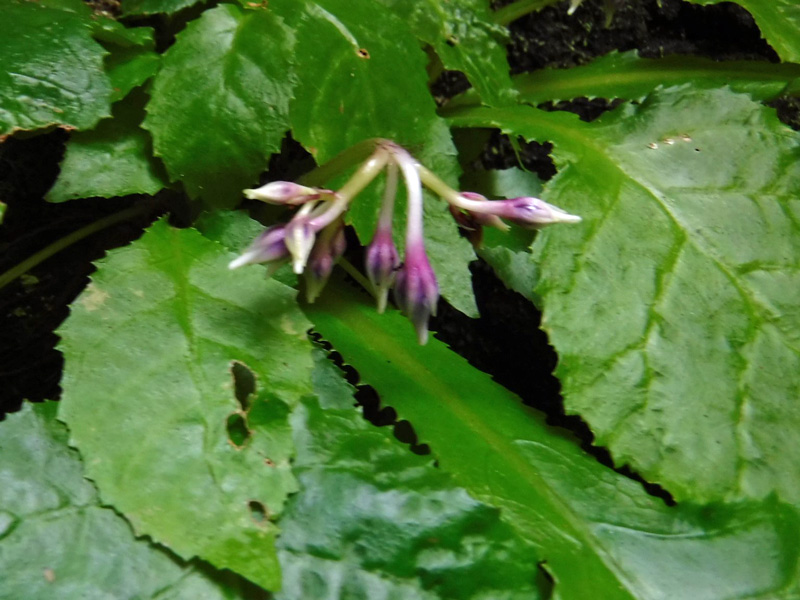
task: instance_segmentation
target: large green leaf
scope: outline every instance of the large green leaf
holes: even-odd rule
[[[127,522],[111,509],[102,507],[93,486],[83,478],[83,467],[76,451],[67,446],[67,429],[55,419],[56,403],[25,405],[20,413],[11,415],[0,426],[0,579],[0,600],[36,600],[65,599],[100,600],[105,598],[170,599],[220,599],[255,598],[254,591],[237,578],[215,572],[202,564],[186,564],[144,540],[136,540]]]
[[[293,291],[273,281],[265,282],[260,270],[230,272],[226,264],[235,256],[193,230],[176,230],[159,220],[135,244],[112,252],[101,262],[92,282],[72,307],[72,314],[60,331],[66,363],[59,416],[69,424],[73,441],[86,459],[87,475],[97,483],[102,499],[124,513],[138,534],[147,534],[185,558],[197,555],[220,567],[228,568],[267,588],[275,589],[281,581],[273,542],[277,531],[273,521],[281,512],[287,495],[298,488],[289,464],[293,451],[288,414],[301,395],[310,391],[311,356],[305,333],[307,323],[294,305]]]
[[[792,62],[800,62],[800,37],[797,33],[800,29],[800,4],[795,0],[732,0],[749,11],[752,15],[768,43],[772,46],[783,61]],[[731,0],[688,0],[694,4],[709,5]]]
[[[3,17],[0,21],[0,116],[0,139],[17,130],[29,130],[58,125],[70,128],[85,129],[94,126],[100,119],[109,115],[111,87],[103,69],[103,48],[92,39],[90,21],[85,12],[89,9],[79,0],[74,0],[57,3],[41,3],[25,0],[4,0]]]
[[[182,181],[190,195],[216,207],[233,206],[241,200],[241,189],[250,186],[266,166],[269,155],[279,149],[281,140],[288,127],[288,108],[293,82],[291,61],[295,37],[273,10],[262,9],[245,11],[234,5],[225,4],[207,11],[177,36],[177,41],[164,56],[161,69],[155,79],[144,125],[153,135],[155,152],[162,157],[172,180]]]
[[[669,508],[660,499],[646,495],[640,484],[609,470],[582,452],[572,437],[545,425],[542,418],[522,405],[517,398],[435,340],[420,348],[396,311],[377,316],[367,299],[345,284],[335,281],[316,303],[305,308],[316,328],[359,373],[362,382],[372,385],[387,404],[412,423],[421,441],[430,444],[441,468],[476,498],[501,509],[503,517],[538,547],[541,558],[555,580],[554,598],[667,599],[797,598],[800,524],[796,510],[773,499],[696,507],[689,504]]]
[[[680,499],[762,498],[774,492],[789,503],[800,504],[800,481],[795,474],[800,455],[800,379],[800,318],[796,298],[800,283],[800,160],[799,135],[778,122],[774,112],[726,89],[702,92],[682,87],[655,94],[641,105],[623,106],[593,124],[580,123],[575,116],[523,108],[492,113],[468,109],[453,120],[456,125],[497,126],[512,134],[555,143],[554,155],[561,172],[545,189],[545,198],[585,218],[581,225],[548,229],[538,236],[532,258],[540,272],[536,291],[544,306],[543,324],[560,356],[558,371],[568,411],[581,414],[591,425],[598,444],[608,446],[619,464],[630,463],[648,479],[661,482]]]
[[[109,197],[137,194],[152,195],[167,186],[166,176],[161,165],[153,158],[149,133],[139,128],[144,115],[144,106],[147,96],[141,91],[114,105],[112,119],[104,120],[93,130],[73,134],[68,143],[58,178],[45,197],[52,202],[61,202],[72,199],[96,196]]]
[[[497,509],[472,499],[464,490],[455,486],[447,475],[434,467],[431,456],[415,456],[385,428],[377,428],[366,422],[354,404],[352,388],[342,381],[341,373],[320,352],[313,379],[319,398],[304,400],[291,418],[298,452],[293,465],[302,489],[291,501],[280,523],[282,532],[278,542],[284,575],[280,599],[379,598],[402,600],[446,598],[450,600],[488,598],[496,600],[529,600],[539,597],[536,587],[536,554],[509,525],[501,521]]]
[[[417,152],[432,139],[437,143],[443,121],[435,114],[435,103],[427,88],[426,57],[406,23],[381,4],[370,0],[284,0],[271,3],[296,30],[298,41],[294,59],[297,66],[298,85],[291,106],[291,119],[294,136],[322,163],[349,147],[368,138],[388,138]]]
[[[493,22],[488,3],[482,0],[425,0],[417,2],[407,2],[403,0],[380,0],[408,22],[417,37],[434,48],[445,68],[465,73],[483,101],[490,105],[506,104],[515,99],[516,92],[511,84],[505,46],[507,31]]]
[[[535,104],[548,101],[570,100],[581,96],[611,98],[641,99],[659,87],[691,83],[702,88],[716,88],[728,85],[735,91],[750,94],[755,100],[770,100],[780,95],[790,83],[800,77],[800,65],[749,61],[716,61],[702,57],[674,55],[656,59],[639,57],[635,51],[622,53],[614,52],[599,58],[589,64],[568,69],[544,69],[515,77],[514,82],[521,93],[521,100]]]

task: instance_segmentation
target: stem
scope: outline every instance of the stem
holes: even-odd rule
[[[517,0],[517,1],[499,9],[494,13],[493,20],[498,24],[506,26],[513,21],[532,12],[538,11],[559,1],[560,0]]]
[[[312,187],[321,187],[323,183],[327,182],[351,167],[362,162],[374,152],[376,148],[383,140],[379,139],[369,139],[361,142],[343,151],[332,159],[299,178],[298,183]]]
[[[459,206],[462,199],[460,194],[427,168],[418,163],[417,170],[421,179],[422,183],[437,195],[449,203]]]
[[[418,170],[421,166],[403,149],[396,147],[393,153],[395,159],[403,174],[408,194],[408,213],[406,231],[406,252],[413,251],[418,247],[424,251],[423,228],[423,212],[422,185]]]
[[[374,287],[368,279],[345,258],[343,256],[338,263],[347,273],[349,275],[377,300],[378,299],[378,295]]]
[[[380,210],[378,222],[378,229],[391,230],[392,226],[393,212],[397,189],[397,165],[393,162],[388,164],[386,176],[386,184],[383,201]]]
[[[137,205],[105,217],[87,225],[57,240],[0,275],[0,290],[28,271],[69,246],[101,230],[144,213],[152,207],[146,203],[139,203]]]
[[[336,193],[335,199],[329,208],[322,214],[312,219],[312,227],[317,230],[328,225],[341,215],[347,208],[351,200],[367,186],[380,172],[386,166],[389,156],[385,149],[379,147],[372,155]]]

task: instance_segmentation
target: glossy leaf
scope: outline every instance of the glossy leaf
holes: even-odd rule
[[[511,83],[505,47],[507,30],[493,23],[488,4],[481,0],[424,0],[420,2],[406,2],[402,0],[380,0],[384,4],[389,6],[409,24],[417,37],[434,48],[446,69],[461,71],[466,75],[485,104],[494,106],[512,102],[517,94]]]
[[[167,186],[166,175],[161,165],[152,156],[151,140],[148,133],[140,128],[144,113],[145,94],[140,92],[115,105],[112,119],[102,121],[94,130],[73,134],[68,143],[58,179],[45,197],[52,202],[61,202],[72,199],[97,196],[109,197],[139,194],[152,195]]]
[[[164,55],[161,68],[155,79],[144,125],[153,135],[155,153],[163,159],[171,178],[182,182],[192,198],[202,197],[207,204],[216,207],[235,206],[241,199],[241,190],[254,182],[261,171],[265,169],[269,155],[279,149],[281,140],[288,127],[288,105],[293,86],[291,60],[294,44],[294,35],[273,11],[264,9],[245,11],[234,5],[225,4],[207,11],[177,36],[177,41]]]
[[[78,453],[67,445],[68,431],[55,418],[57,404],[26,404],[20,413],[10,415],[0,426],[0,526],[0,600],[48,600],[52,598],[98,600],[105,598],[178,599],[220,599],[259,598],[258,592],[235,576],[219,574],[201,563],[184,563],[148,541],[135,538],[127,522],[111,509],[102,506],[91,483],[83,478],[83,469]]]
[[[761,31],[763,37],[774,48],[781,60],[788,62],[800,62],[800,39],[797,34],[800,29],[800,5],[794,0],[731,0],[750,12]],[[696,4],[707,5],[716,4],[724,0],[688,0]]]
[[[150,27],[127,28],[116,20],[109,18],[98,18],[93,21],[93,37],[104,45],[110,51],[103,61],[112,86],[111,102],[116,102],[125,97],[130,91],[146,82],[157,72],[160,60],[159,56],[155,51],[154,30]]]
[[[762,498],[774,492],[785,501],[800,504],[800,490],[795,467],[800,458],[800,411],[793,399],[800,397],[798,378],[787,375],[800,371],[800,319],[795,294],[800,287],[800,237],[797,199],[800,194],[800,141],[797,133],[779,123],[773,111],[724,89],[704,92],[679,87],[653,96],[639,106],[624,106],[589,125],[571,115],[521,108],[494,114],[465,110],[455,124],[497,126],[514,135],[555,142],[554,155],[561,172],[546,186],[545,199],[585,218],[581,225],[544,230],[536,239],[533,258],[539,272],[536,290],[544,306],[543,324],[560,356],[558,371],[567,409],[586,418],[595,433],[597,444],[609,447],[618,464],[630,463],[648,479],[662,483],[680,499]]]
[[[796,510],[773,500],[725,505],[668,507],[659,499],[646,494],[640,484],[613,472],[582,452],[576,441],[562,431],[546,426],[542,417],[523,406],[517,398],[434,339],[420,348],[398,313],[376,314],[368,299],[343,282],[334,282],[335,287],[305,309],[317,329],[358,372],[363,383],[374,386],[384,403],[395,408],[400,418],[410,420],[421,442],[430,444],[441,468],[477,499],[500,508],[504,519],[536,545],[546,568],[555,578],[554,598],[655,599],[678,598],[792,598],[797,593],[800,552],[797,542],[800,524]]]
[[[126,515],[137,534],[150,536],[185,558],[199,556],[221,568],[228,568],[269,589],[275,589],[281,580],[273,541],[278,530],[273,521],[281,512],[287,496],[298,488],[289,463],[294,452],[287,417],[300,395],[310,391],[310,349],[305,334],[307,323],[293,304],[294,292],[275,282],[265,282],[260,270],[229,272],[226,264],[235,256],[193,230],[176,230],[159,220],[135,243],[110,253],[73,306],[71,315],[60,331],[66,364],[59,415],[69,425],[73,442],[85,457],[88,476],[97,483],[102,499]],[[251,394],[236,393],[254,376]]]
[[[282,532],[278,542],[284,576],[280,599],[381,598],[401,600],[446,598],[457,599],[533,600],[539,596],[536,585],[537,560],[533,549],[510,526],[502,521],[498,509],[475,500],[432,464],[431,456],[415,456],[386,429],[369,424],[354,405],[353,389],[342,381],[341,373],[319,353],[313,380],[319,399],[305,399],[292,416],[297,452],[294,467],[302,490],[292,498],[280,523]]]
[[[3,17],[0,22],[0,90],[0,139],[18,130],[32,130],[55,125],[80,129],[90,128],[110,112],[110,84],[103,70],[102,60],[105,53],[101,46],[91,38],[91,26],[86,14],[87,8],[80,0],[74,0],[57,3],[41,3],[24,0],[6,0],[3,7]]]
[[[199,3],[202,0],[125,0],[122,4],[123,16],[144,15],[151,15],[161,13],[171,14]]]
[[[514,83],[519,90],[523,101],[535,104],[548,101],[569,100],[579,97],[623,98],[631,100],[643,98],[657,88],[690,83],[697,87],[708,89],[728,86],[735,91],[749,94],[756,100],[771,100],[782,94],[790,83],[800,77],[800,64],[776,64],[752,61],[716,61],[702,57],[674,55],[656,59],[639,57],[635,51],[621,53],[614,52],[599,58],[589,64],[568,69],[544,69],[514,77]]]

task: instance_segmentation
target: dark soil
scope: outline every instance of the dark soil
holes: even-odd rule
[[[610,51],[637,49],[646,57],[673,53],[691,53],[719,59],[777,60],[746,11],[731,3],[702,7],[675,0],[632,0],[621,2],[608,27],[602,0],[588,0],[569,18],[565,1],[512,23],[508,56],[514,72],[582,64]],[[135,221],[111,227],[67,248],[0,291],[0,416],[18,409],[23,400],[59,399],[62,361],[54,331],[68,314],[68,305],[87,284],[92,264],[109,249],[127,244],[141,234],[144,226],[164,211],[181,212],[177,197],[163,194],[154,200],[147,213]],[[522,397],[525,402],[546,412],[551,422],[571,429],[598,459],[610,466],[610,459],[603,449],[591,448],[592,433],[577,417],[565,417],[557,380],[550,374],[558,359],[539,327],[539,313],[527,300],[505,288],[483,262],[473,264],[474,287],[482,317],[472,321],[443,303],[432,327],[436,335],[476,366]],[[34,137],[13,136],[0,145],[0,198],[9,206],[0,229],[0,273],[58,239],[104,216],[120,210],[143,198],[87,199],[53,206],[42,199],[55,179],[67,136],[62,130]],[[509,141],[495,133],[473,167],[487,169],[512,167],[520,162]],[[282,153],[270,162],[271,175],[294,178],[306,168],[307,155],[289,140]],[[556,174],[547,145],[521,143],[521,163],[545,180]],[[573,111],[589,121],[613,106],[604,100],[578,100],[548,108]],[[383,410],[369,388],[359,392],[368,417],[378,424],[394,423],[393,411]],[[445,98],[463,90],[466,84],[461,75],[446,72],[435,85],[435,95]],[[800,101],[774,102],[782,119],[796,126],[800,117]],[[409,425],[401,424],[397,429],[398,437],[412,443],[415,438]],[[669,500],[668,495],[649,485],[648,490]]]

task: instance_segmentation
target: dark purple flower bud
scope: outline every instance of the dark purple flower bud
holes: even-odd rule
[[[289,259],[290,254],[285,242],[286,231],[284,225],[279,225],[271,227],[258,236],[251,245],[244,253],[229,264],[229,269],[234,269],[248,264],[261,263],[271,263],[276,264],[281,263]]]
[[[431,267],[423,245],[407,248],[405,262],[397,274],[394,290],[395,301],[400,308],[413,323],[417,333],[419,343],[424,345],[427,341],[428,335],[428,322],[431,315],[435,316],[439,293],[438,284],[434,273]]]
[[[531,229],[537,229],[549,224],[560,223],[576,223],[581,221],[580,217],[569,213],[540,199],[532,197],[522,197],[493,202],[496,206],[493,213],[520,226]]]
[[[339,221],[322,230],[310,254],[304,274],[306,283],[306,298],[309,303],[313,303],[321,292],[328,280],[336,263],[343,254],[346,248],[346,241],[343,223]]]
[[[247,189],[243,191],[246,198],[279,205],[299,205],[311,200],[318,199],[321,195],[327,191],[300,185],[292,182],[282,181],[275,181],[255,189]]]
[[[387,229],[378,228],[366,251],[365,268],[368,278],[374,287],[377,295],[377,308],[379,313],[383,313],[387,303],[388,293],[396,278],[396,272],[400,265],[399,255],[392,238],[391,228]]]

